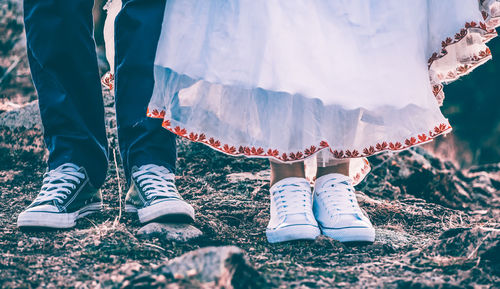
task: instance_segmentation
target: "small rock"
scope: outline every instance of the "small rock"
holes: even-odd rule
[[[254,173],[245,172],[228,174],[227,176],[227,180],[232,183],[235,183],[240,182],[246,180],[261,180],[265,181],[269,180],[270,176],[270,170],[264,170],[253,174]]]
[[[385,229],[380,229],[376,229],[375,241],[380,243],[389,245],[395,249],[396,249],[414,244],[420,243],[423,241],[418,238],[404,232],[399,232],[391,230]]]
[[[159,237],[169,241],[183,242],[187,242],[191,240],[199,237],[204,234],[197,228],[191,225],[178,223],[180,224],[156,223],[149,223],[138,230],[137,235],[141,237]]]
[[[0,114],[0,126],[4,126],[11,129],[23,127],[29,129],[36,127],[41,128],[41,121],[39,109],[38,105],[38,101],[34,101],[20,107],[9,110]]]
[[[162,273],[168,276],[172,276],[176,279],[186,279],[195,280],[204,283],[215,282],[219,288],[267,288],[266,282],[252,266],[248,262],[245,256],[245,252],[239,248],[234,246],[225,246],[221,247],[207,247],[192,251],[171,260],[161,269]]]

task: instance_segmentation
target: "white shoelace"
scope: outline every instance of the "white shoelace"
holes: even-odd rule
[[[66,199],[71,192],[71,190],[75,189],[77,184],[80,184],[81,181],[85,179],[85,174],[78,171],[79,167],[77,165],[70,163],[66,163],[53,170],[49,171],[45,173],[42,186],[41,191],[37,197],[34,201],[34,203],[41,203],[56,200],[59,204],[63,203],[63,199]]]
[[[332,216],[335,215],[346,215],[363,214],[357,202],[356,198],[352,184],[352,180],[348,177],[344,178],[334,178],[327,181],[320,188],[316,190],[316,197],[320,199],[325,205],[329,214]]]
[[[276,187],[274,192],[272,196],[274,199],[276,211],[279,218],[282,218],[290,214],[297,214],[304,213],[311,210],[312,206],[312,200],[309,183],[306,182],[302,183],[285,183]]]
[[[178,192],[174,183],[175,175],[171,173],[167,168],[160,166],[152,164],[140,166],[139,170],[133,173],[132,176],[137,182],[144,192],[148,200],[159,197],[175,198],[182,199]]]

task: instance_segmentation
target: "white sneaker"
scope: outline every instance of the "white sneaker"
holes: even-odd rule
[[[194,221],[195,215],[193,207],[184,200],[179,193],[175,185],[175,175],[165,167],[152,164],[148,164],[140,167],[133,166],[131,172],[131,185],[125,200],[125,211],[131,213],[137,213],[140,222],[145,223],[153,221],[186,222]]]
[[[360,208],[355,195],[355,191],[352,184],[352,179],[342,174],[328,174],[317,179],[314,191],[314,203],[313,208],[315,217],[323,234],[341,242],[373,242],[375,237],[375,231],[369,219]]]
[[[305,178],[293,178],[284,179],[273,185],[270,190],[271,197],[270,220],[266,232],[267,238],[270,243],[274,243],[302,239],[314,239],[320,235],[320,231],[312,211],[312,195],[310,185]]]
[[[92,186],[84,168],[72,163],[65,163],[54,169],[46,172],[43,179],[43,184],[39,194],[33,202],[24,211],[19,214],[17,221],[17,226],[21,228],[37,227],[56,228],[71,228],[76,226],[76,221],[88,215],[101,210],[102,204],[100,191]]]

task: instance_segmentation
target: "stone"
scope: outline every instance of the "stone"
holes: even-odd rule
[[[203,234],[199,229],[191,225],[179,223],[180,224],[160,223],[154,223],[154,222],[146,225],[139,229],[137,233],[138,237],[158,237],[170,241],[181,242],[183,243],[201,237]]]
[[[0,126],[11,128],[9,129],[20,128],[30,129],[33,128],[41,128],[41,121],[39,109],[38,105],[38,101],[34,101],[19,107],[11,107],[13,108],[4,112],[0,113]]]
[[[249,172],[233,173],[227,175],[227,180],[232,183],[235,183],[243,181],[254,180],[268,181],[270,178],[270,170],[263,170],[254,174]]]
[[[409,234],[404,232],[400,232],[387,229],[382,229],[376,228],[375,241],[382,244],[386,244],[394,248],[394,249],[398,249],[406,246],[417,245],[423,243],[428,240],[421,240],[421,238],[415,237]]]
[[[161,268],[161,272],[167,276],[173,277],[176,279],[188,279],[203,283],[209,283],[216,284],[218,288],[267,288],[266,282],[259,274],[249,263],[243,250],[235,246],[222,246],[220,247],[206,247],[192,251],[173,259],[169,261]]]

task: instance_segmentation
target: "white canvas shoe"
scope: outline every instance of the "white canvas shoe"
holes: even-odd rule
[[[21,228],[33,228],[37,227],[44,228],[71,228],[76,226],[76,221],[86,216],[99,211],[102,209],[102,200],[100,191],[91,185],[86,171],[84,168],[72,163],[65,163],[54,169],[46,172],[44,175],[43,182],[40,192],[31,205],[18,215],[17,226]]]
[[[131,173],[131,185],[125,200],[125,211],[131,213],[137,213],[140,222],[145,223],[153,221],[182,222],[189,222],[194,221],[195,215],[193,207],[184,200],[177,190],[175,183],[175,175],[168,170],[167,168],[153,164],[149,164],[138,167],[133,165]]]
[[[352,185],[352,179],[342,174],[328,174],[317,179],[315,184],[313,209],[315,217],[323,234],[341,242],[373,242],[375,237],[375,231],[369,219],[360,208],[355,195],[355,191]]]
[[[312,211],[312,195],[309,182],[303,178],[286,178],[273,185],[270,190],[271,196],[270,220],[266,230],[266,235],[269,242],[274,243],[302,239],[314,239],[320,235],[320,231]]]

